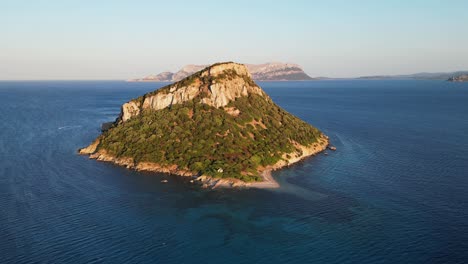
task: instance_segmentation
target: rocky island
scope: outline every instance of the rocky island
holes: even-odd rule
[[[254,64],[247,64],[245,65],[251,74],[253,79],[259,81],[295,81],[314,80],[310,76],[306,74],[300,66],[296,64],[287,63],[273,62],[274,63]],[[159,74],[146,76],[142,78],[128,80],[138,82],[145,81],[152,82],[174,82],[179,81],[188,76],[209,66],[210,65],[187,65],[175,73],[169,72],[163,72]]]
[[[449,78],[448,81],[453,82],[468,82],[468,74],[461,74],[463,75],[454,76]]]
[[[113,163],[137,170],[169,173],[188,177],[201,183],[206,187],[233,186],[256,187],[278,187],[269,172],[289,165],[326,149],[328,145],[328,138],[317,129],[282,109],[253,81],[247,67],[241,64],[229,62],[211,65],[177,82],[146,94],[122,105],[120,117],[88,147],[80,149],[78,153],[89,155],[90,158]]]

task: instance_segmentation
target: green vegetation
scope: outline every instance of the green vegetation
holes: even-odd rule
[[[309,145],[316,142],[321,133],[315,128],[283,110],[267,99],[254,93],[231,102],[224,108],[215,108],[199,102],[200,98],[181,104],[157,111],[151,110],[145,110],[139,115],[106,131],[103,135],[99,147],[118,157],[133,157],[136,162],[147,161],[169,166],[175,164],[180,168],[215,177],[229,177],[236,178],[246,181],[256,181],[261,180],[258,174],[259,167],[274,164],[281,159],[283,154],[298,151],[290,141],[295,141],[302,145]],[[224,110],[236,108],[241,112],[238,116],[233,116]],[[230,78],[231,73],[227,72],[223,78]]]

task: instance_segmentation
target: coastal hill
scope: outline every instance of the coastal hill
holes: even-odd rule
[[[300,66],[296,64],[280,63],[266,63],[264,64],[247,64],[245,65],[251,74],[253,79],[259,81],[285,81],[314,80],[306,74]],[[142,81],[165,82],[174,82],[179,81],[188,76],[207,67],[209,65],[187,65],[175,73],[169,72],[165,72],[155,75],[151,75],[138,79],[132,79],[128,81]]]
[[[460,74],[462,75],[454,76],[449,78],[448,81],[455,82],[468,82],[468,74]]]
[[[268,171],[281,168],[324,150],[328,145],[328,138],[315,128],[277,106],[271,99],[252,79],[247,67],[241,64],[229,62],[214,64],[185,78],[180,81],[146,94],[123,104],[120,115],[108,130],[103,132],[93,143],[78,151],[98,160],[112,162],[132,169],[168,173],[195,178],[207,187],[230,186],[273,187],[277,186]]]

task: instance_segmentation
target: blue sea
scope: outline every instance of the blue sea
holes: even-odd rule
[[[282,184],[278,190],[203,190],[175,176],[150,173],[140,173],[77,155],[77,149],[87,145],[100,134],[101,123],[112,121],[117,117],[123,102],[164,85],[155,83],[131,83],[116,81],[58,81],[0,82],[0,263],[283,263],[468,263],[468,83],[453,83],[441,81],[393,80],[331,80],[327,81],[259,83],[275,102],[288,111],[322,130],[338,149],[308,159],[272,175]]]

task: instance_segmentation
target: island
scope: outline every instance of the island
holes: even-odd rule
[[[453,82],[468,82],[468,74],[461,74],[463,75],[453,76],[448,79],[448,81]]]
[[[222,187],[245,187],[274,188],[279,186],[271,176],[270,172],[292,164],[326,149],[329,144],[328,138],[322,132],[276,105],[268,95],[253,81],[246,65],[230,62],[213,64],[179,81],[129,101],[122,106],[120,115],[115,122],[103,129],[103,133],[88,146],[79,150],[80,154],[88,155],[93,159],[110,162],[135,170],[168,173],[188,177],[193,182],[199,182],[202,186],[211,188]]]
[[[245,65],[251,74],[253,79],[259,81],[297,81],[314,80],[320,78],[312,78],[303,71],[302,67],[296,64],[276,62],[271,63],[257,64],[247,64]],[[187,65],[175,73],[169,72],[163,72],[158,74],[145,76],[147,77],[127,80],[131,82],[174,82],[179,81],[188,76],[209,66],[210,65]]]

